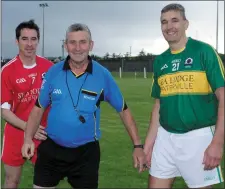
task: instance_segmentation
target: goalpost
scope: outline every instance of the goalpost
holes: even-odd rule
[[[146,69],[144,66],[143,75],[144,79],[148,78],[147,77],[147,74]],[[122,69],[123,68],[119,67],[119,78],[122,78]],[[135,70],[134,75],[135,81],[137,78],[138,74]]]
[[[119,69],[119,77],[122,78],[122,70],[120,66]]]
[[[146,68],[144,66],[144,76],[145,80],[147,77],[146,72]]]

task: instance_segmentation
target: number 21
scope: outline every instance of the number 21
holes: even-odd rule
[[[179,68],[179,64],[181,63],[173,63],[172,66],[172,71],[177,71]]]

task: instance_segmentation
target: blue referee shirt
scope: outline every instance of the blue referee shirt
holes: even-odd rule
[[[72,72],[69,66],[69,62],[70,57],[68,56],[65,61],[62,61],[52,66],[46,74],[41,87],[38,101],[36,105],[40,107],[45,108],[50,105],[50,111],[48,115],[48,120],[46,130],[48,137],[58,144],[65,147],[76,147],[95,140],[99,139],[101,135],[100,128],[100,101],[106,101],[118,112],[124,111],[127,107],[119,88],[109,71],[98,63],[89,57],[89,62],[86,70],[83,74],[77,75]],[[85,123],[82,123],[79,117],[81,116],[85,119]]]

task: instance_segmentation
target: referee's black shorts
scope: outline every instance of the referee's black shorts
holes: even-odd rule
[[[98,141],[88,143],[84,145],[80,146],[76,148],[68,148],[60,146],[51,139],[49,137],[38,146],[37,159],[34,169],[34,185],[42,187],[56,187],[63,178],[67,177],[70,185],[74,188],[89,188],[98,189],[98,176],[100,157],[100,149]]]

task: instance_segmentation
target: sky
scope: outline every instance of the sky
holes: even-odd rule
[[[114,53],[123,55],[128,51],[132,56],[136,56],[143,49],[146,53],[159,54],[166,50],[169,46],[162,36],[160,25],[160,12],[163,7],[170,3],[179,2],[186,8],[186,16],[189,21],[189,27],[187,31],[187,36],[206,42],[216,48],[216,14],[217,6],[216,1],[63,1],[1,1],[1,55],[5,58],[12,58],[19,52],[15,40],[15,28],[20,22],[34,19],[40,28],[42,38],[43,34],[43,9],[39,7],[39,3],[48,3],[48,7],[44,9],[45,21],[44,32],[45,56],[49,57],[51,56],[55,57],[62,56],[62,41],[65,37],[65,33],[68,27],[74,23],[83,23],[89,26],[92,33],[92,37],[94,42],[94,47],[91,53],[100,56],[104,56],[107,52],[110,54]],[[219,1],[219,29],[218,42],[219,46],[218,51],[224,54],[224,1]],[[42,39],[40,41],[37,53],[41,55],[42,43]]]

